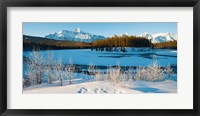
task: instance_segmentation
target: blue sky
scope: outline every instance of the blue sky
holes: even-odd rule
[[[89,23],[85,22],[81,23],[61,22],[23,22],[23,34],[27,35],[44,37],[46,35],[50,33],[53,33],[58,32],[61,30],[67,30],[74,31],[78,26],[82,31],[87,32],[93,34],[102,35],[107,37],[112,35],[115,34],[117,35],[127,33],[133,35],[138,35],[145,32],[152,34],[155,33],[159,33],[170,32],[176,34],[177,34],[177,23],[175,22],[130,22],[116,22],[118,23],[108,22],[105,23],[101,22]]]

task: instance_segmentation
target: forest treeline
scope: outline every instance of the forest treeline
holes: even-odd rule
[[[29,51],[34,49],[32,48],[39,48],[40,50],[55,49],[86,49],[86,48],[99,51],[102,51],[102,49],[106,49],[106,51],[110,51],[108,50],[118,47],[122,48],[121,49],[121,51],[125,51],[125,47],[142,47],[159,48],[163,48],[176,49],[177,47],[177,41],[164,42],[160,43],[156,43],[154,44],[149,40],[143,37],[131,36],[124,36],[110,37],[106,39],[102,40],[98,40],[94,42],[91,43],[79,42],[64,40],[56,40],[39,37],[38,37],[23,35],[23,50],[25,51]]]
[[[143,37],[131,36],[120,36],[115,37],[111,37],[104,40],[100,40],[93,42],[92,43],[92,49],[97,49],[95,50],[100,51],[102,49],[106,48],[106,51],[110,51],[108,50],[111,49],[115,47],[120,47],[121,49],[121,51],[125,51],[125,47],[152,47],[153,43],[152,45],[151,41]]]
[[[174,41],[164,42],[160,43],[156,43],[152,46],[155,48],[168,49],[177,49],[177,41],[175,40]]]
[[[78,49],[87,48],[91,48],[91,43],[77,42],[65,40],[58,40],[48,39],[40,37],[36,37],[23,35],[23,50],[25,51],[29,51],[34,49],[32,48],[39,48],[40,50],[55,49]]]

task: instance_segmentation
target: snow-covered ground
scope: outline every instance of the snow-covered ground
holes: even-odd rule
[[[128,51],[126,52],[110,52],[102,51],[104,52],[96,51],[92,51],[89,49],[75,49],[71,50],[67,49],[69,50],[52,50],[51,53],[53,53],[55,61],[56,60],[59,58],[62,58],[63,62],[67,64],[70,58],[72,59],[74,64],[85,65],[92,63],[98,66],[115,66],[118,62],[120,66],[147,66],[152,63],[153,60],[157,60],[161,66],[166,66],[170,64],[175,65],[177,64],[177,54],[176,50],[164,49],[157,49],[149,51],[144,52],[132,51],[128,49]],[[30,55],[31,51],[22,52],[25,57],[30,57]],[[43,56],[48,56],[48,50],[44,50],[46,51],[39,51],[41,52],[45,55]]]
[[[177,91],[177,83],[173,81],[154,82],[139,81],[135,81],[133,82],[131,87],[124,87],[116,85],[114,85],[110,82],[98,81],[94,81],[96,82],[87,82],[78,84],[74,84],[70,85],[59,86],[59,83],[55,83],[51,84],[44,83],[42,84],[33,86],[26,88],[23,89],[23,93],[26,94],[66,94],[77,93],[96,94],[101,94],[103,93],[114,94],[123,93],[121,94],[142,93],[176,93]]]

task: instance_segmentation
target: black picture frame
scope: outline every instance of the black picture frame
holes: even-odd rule
[[[196,116],[200,115],[199,111],[200,85],[200,73],[199,69],[200,61],[199,63],[200,57],[200,40],[199,42],[200,36],[200,0],[94,0],[38,0],[2,0],[0,3],[0,57],[0,93],[0,115],[17,115],[21,116],[26,115],[80,115],[134,115],[145,116],[149,115],[156,116],[161,116],[159,115],[167,116],[171,115],[176,116]],[[120,109],[91,109],[83,110],[79,109],[69,110],[71,109],[62,110],[58,110],[38,109],[34,110],[28,109],[7,109],[7,7],[89,7],[94,7],[193,7],[193,42],[194,40],[193,47],[193,87],[193,105],[194,105],[193,109],[136,109],[138,110]]]

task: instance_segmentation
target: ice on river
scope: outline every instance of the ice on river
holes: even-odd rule
[[[54,57],[55,60],[59,58],[60,56],[62,59],[63,63],[68,63],[70,58],[72,59],[74,64],[85,65],[92,63],[99,66],[115,66],[118,62],[120,65],[121,66],[146,66],[150,65],[153,61],[153,60],[157,60],[161,66],[166,66],[170,64],[175,65],[177,64],[177,52],[176,50],[164,49],[156,49],[149,51],[143,52],[135,51],[137,52],[132,51],[124,52],[108,52],[102,51],[104,52],[98,51],[92,51],[89,49],[69,49],[65,50],[50,50],[40,51],[38,52],[42,52],[46,57],[49,51],[53,53]],[[22,54],[26,57],[30,57],[30,55],[31,51],[26,51]]]

